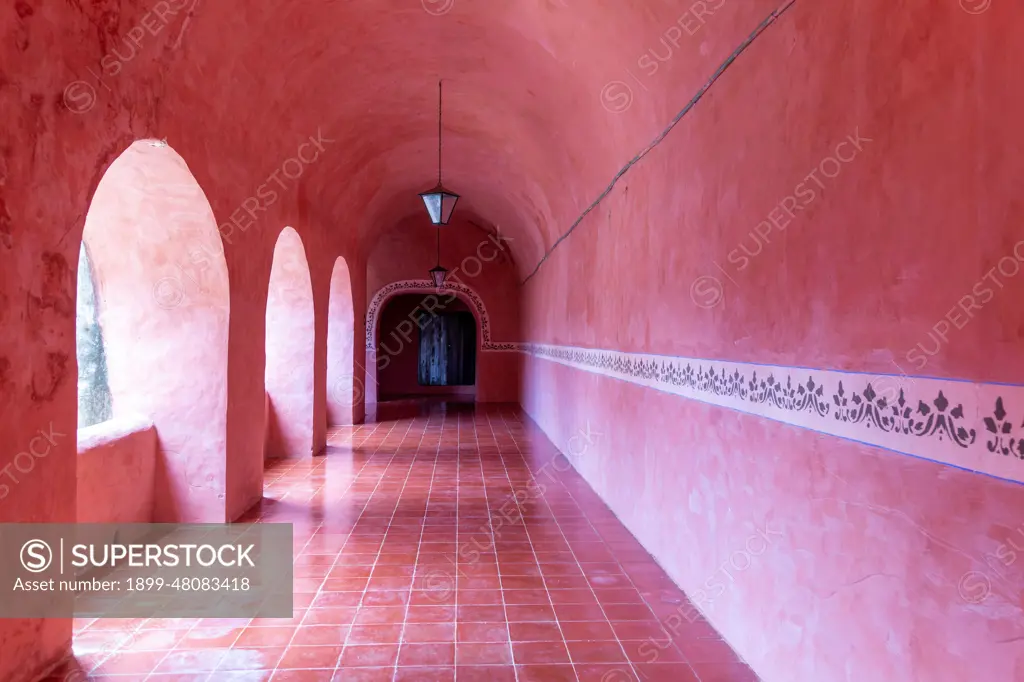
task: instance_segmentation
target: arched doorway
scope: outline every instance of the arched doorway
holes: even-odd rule
[[[494,355],[511,355],[518,347],[518,343],[497,341],[491,339],[491,324],[487,309],[478,293],[472,287],[460,282],[446,282],[443,290],[439,293],[430,280],[397,280],[375,291],[367,306],[365,329],[365,344],[366,360],[364,389],[367,414],[373,414],[379,399],[379,361],[377,357],[380,351],[380,315],[391,299],[402,294],[417,294],[423,311],[437,310],[458,300],[465,304],[475,317],[477,324],[476,348],[477,352],[477,385],[474,393],[477,399],[489,400],[497,387],[501,387],[507,377],[515,378],[518,372],[504,363],[494,363]],[[416,323],[407,317],[404,324],[399,320],[398,338],[405,339],[416,327]],[[396,342],[392,340],[390,348],[394,348]],[[412,343],[411,337],[403,343]],[[480,363],[485,358],[489,358],[488,362]]]
[[[308,264],[301,238],[293,228],[285,227],[279,236],[275,247],[269,284],[266,313],[266,345],[265,386],[267,398],[265,445],[265,458],[290,458],[311,456],[313,444],[314,349],[315,337],[313,296]]]
[[[375,359],[378,401],[383,401],[428,396],[437,396],[473,400],[476,394],[476,368],[480,334],[478,321],[471,307],[460,298],[408,293],[393,296],[383,305],[379,315]]]
[[[345,258],[339,257],[335,262],[331,278],[328,322],[327,377],[327,426],[353,424],[353,404],[361,397],[362,376],[355,381],[354,348],[357,341],[354,335],[354,314],[350,274]]]
[[[77,317],[80,427],[142,416],[156,426],[158,445],[152,481],[139,481],[140,486],[153,485],[153,518],[162,522],[223,522],[225,515],[227,376],[229,289],[227,267],[215,217],[204,193],[181,157],[163,142],[137,141],[112,163],[98,185],[85,221],[78,285]]]

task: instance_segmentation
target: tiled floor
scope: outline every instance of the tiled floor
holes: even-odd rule
[[[264,502],[242,520],[292,522],[295,529],[295,610],[293,619],[96,621],[76,622],[75,661],[47,679],[68,682],[90,679],[165,681],[287,680],[517,682],[576,680],[583,682],[625,682],[636,679],[672,682],[756,682],[756,677],[688,604],[687,600],[575,472],[517,407],[404,403],[382,408],[381,422],[332,430],[326,458],[275,462],[266,470]]]

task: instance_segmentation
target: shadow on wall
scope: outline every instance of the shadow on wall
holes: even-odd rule
[[[282,422],[268,393],[266,404],[265,417],[266,421],[265,438],[265,459],[276,459],[288,457],[289,453],[284,449],[287,442],[288,434],[286,429]]]
[[[264,414],[263,453],[263,461],[269,460],[268,445],[270,441],[269,432],[270,434],[270,414],[271,410],[269,393],[265,391]]]

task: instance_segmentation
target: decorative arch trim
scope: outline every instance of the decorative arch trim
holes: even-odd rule
[[[384,286],[374,294],[368,306],[366,316],[366,351],[376,353],[377,321],[385,303],[396,295],[408,293],[437,293],[437,289],[429,279],[397,281]],[[492,340],[489,316],[482,299],[475,290],[465,284],[452,282],[445,284],[442,294],[461,295],[472,306],[479,320],[481,331],[481,351],[517,351],[520,344],[507,342],[496,342]]]

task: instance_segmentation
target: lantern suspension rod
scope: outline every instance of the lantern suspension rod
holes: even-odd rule
[[[442,174],[442,149],[441,145],[442,131],[442,82],[439,78],[439,95],[438,118],[439,123],[438,128],[439,133],[438,138],[438,185],[441,186]]]

